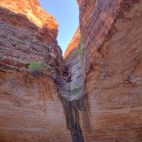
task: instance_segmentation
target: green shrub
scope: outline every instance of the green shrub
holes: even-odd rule
[[[29,71],[33,72],[37,71],[41,71],[43,67],[43,64],[40,62],[34,62],[30,63],[29,67],[28,65]]]
[[[84,43],[84,40],[82,35],[81,34],[79,45],[80,43],[80,45]]]
[[[83,88],[80,87],[78,88],[77,88],[71,91],[71,92],[73,95],[77,95],[81,90]]]
[[[81,34],[80,40],[78,45],[79,53],[80,56],[83,56],[85,52],[85,49],[83,47],[84,40],[82,35]]]
[[[81,47],[79,52],[80,56],[83,56],[85,52],[85,49]]]
[[[81,36],[77,47],[76,47],[72,50],[78,50],[78,52],[80,56],[84,56],[85,52],[85,48],[82,46],[84,46],[83,43],[84,45],[84,40],[82,36]]]

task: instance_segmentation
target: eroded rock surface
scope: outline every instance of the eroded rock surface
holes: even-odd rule
[[[71,142],[71,137],[70,132],[66,130],[66,126],[63,107],[61,102],[58,96],[58,91],[56,86],[55,81],[57,77],[62,75],[64,69],[64,65],[62,57],[62,53],[60,47],[56,43],[56,36],[52,36],[53,40],[50,40],[50,38],[45,38],[41,33],[42,29],[36,24],[29,20],[26,16],[19,14],[13,12],[1,6],[0,11],[0,142],[25,142],[23,141],[32,142],[60,142],[67,141]],[[42,63],[42,70],[39,72],[35,71],[31,72],[28,67],[33,61]],[[46,33],[47,36],[50,37],[50,33]],[[19,3],[17,1],[15,4]],[[46,30],[42,31],[46,32]]]
[[[80,27],[78,26],[77,30],[76,31],[71,40],[66,48],[65,52],[63,56],[64,60],[69,54],[73,53],[71,52],[74,48],[78,47],[80,41],[81,35]],[[82,0],[77,0],[78,6],[80,5]],[[71,57],[73,56],[71,55],[70,55]]]
[[[71,50],[72,50],[77,47],[78,47],[78,46],[80,39],[81,35],[80,37],[80,29],[78,26],[78,28],[74,35],[72,39],[68,45],[65,51],[63,58],[65,59],[69,54],[70,52],[71,54]]]
[[[33,23],[38,27],[40,28],[40,32],[45,39],[52,42],[57,43],[56,36],[57,38],[58,30],[58,24],[55,20],[54,17],[49,14],[41,8],[39,2],[36,0],[19,0],[17,1],[1,0],[0,6],[9,10],[17,14],[15,17],[15,14],[9,13],[9,16],[7,11],[7,17],[6,19],[5,14],[6,10],[4,13],[1,13],[1,18],[6,20],[13,24],[13,25],[18,26],[20,25],[20,27],[25,28],[26,28],[25,24],[28,25],[29,23],[29,21],[23,16],[25,16]],[[35,26],[31,26],[31,28],[36,30]],[[18,24],[16,23],[20,23]]]
[[[5,1],[2,5],[9,5],[8,7],[0,8],[0,13],[1,17],[0,24],[1,29],[0,46],[0,136],[0,140],[4,142],[56,142],[141,142],[142,140],[142,75],[142,33],[142,0],[96,0],[83,0],[82,2],[78,1],[80,8],[80,26],[82,34],[81,38],[83,39],[81,43],[74,42],[80,46],[71,50],[63,62],[61,49],[56,43],[56,36],[51,36],[52,31],[47,32],[37,24],[23,15],[20,15],[9,10],[10,5],[19,3]],[[33,61],[39,61],[43,63],[42,71],[31,73],[28,69],[28,65]],[[41,33],[46,32],[48,38],[45,38]],[[34,3],[38,7],[38,3]]]
[[[140,81],[142,77],[142,72],[140,71],[142,68],[141,64],[142,56],[141,40],[142,36],[141,34],[142,28],[142,1],[140,0],[135,1],[131,0],[124,1],[122,0],[108,0],[104,1],[100,0],[99,1],[91,0],[85,0],[81,3],[80,10],[80,15],[81,25],[80,25],[85,42],[86,46],[86,58],[85,62],[86,70],[86,93],[88,94],[88,98],[91,118],[90,116],[91,128],[92,130],[90,134],[84,133],[84,141],[103,142],[107,141],[112,142],[134,142],[138,142],[142,141],[142,93],[141,95],[142,87],[142,82]]]
[[[78,5],[80,5],[82,1],[83,0],[77,0]]]

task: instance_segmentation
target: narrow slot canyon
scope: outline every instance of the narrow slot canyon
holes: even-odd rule
[[[76,0],[79,7],[79,22],[80,24],[70,42],[63,56],[61,48],[58,44],[57,38],[58,32],[58,24],[53,16],[44,11],[37,0],[32,1],[28,0],[11,1],[7,0],[5,1],[1,0],[0,7],[0,142],[142,142],[142,49],[142,0]]]

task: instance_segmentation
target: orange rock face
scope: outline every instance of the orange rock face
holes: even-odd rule
[[[84,95],[87,95],[86,100],[86,105],[88,102],[88,107],[90,111],[89,116],[84,114],[79,110],[79,119],[82,132],[83,140],[87,142],[138,142],[142,141],[142,97],[141,93],[142,89],[141,83],[142,74],[141,70],[142,68],[141,64],[142,60],[141,56],[142,54],[142,43],[140,39],[142,38],[141,32],[142,30],[141,24],[142,18],[142,1],[118,1],[109,0],[105,1],[101,1],[84,0],[80,6],[80,25],[85,44],[85,62],[81,67],[85,66],[85,73],[78,76],[80,68],[79,65],[82,62],[79,59],[79,55],[76,54],[77,51],[73,49],[68,55],[65,60],[65,64],[71,66],[69,71],[70,81],[71,85],[76,83],[75,80],[78,80],[78,84],[75,84],[78,88],[81,82],[80,79],[81,77],[85,76],[85,80]],[[87,113],[88,110],[84,111]]]
[[[141,32],[142,30],[142,0],[135,1],[129,0],[128,1],[122,0],[105,0],[107,1],[99,0],[100,1],[92,0],[84,0],[80,6],[80,25],[81,29],[84,39],[86,47],[86,55],[85,64],[86,78],[85,82],[86,87],[86,91],[88,95],[89,107],[91,112],[90,115],[91,115],[90,119],[92,132],[89,134],[83,132],[85,141],[98,142],[138,142],[142,141],[142,96],[141,92],[142,90],[141,81],[142,75],[140,70],[141,66],[142,44],[141,40],[142,36]]]
[[[61,49],[56,43],[56,37],[48,26],[41,26],[29,20],[26,16],[10,11],[8,5],[19,5],[19,1],[12,2],[4,1],[0,5],[7,3],[7,8],[0,6],[0,142],[91,142],[142,142],[142,49],[142,0],[97,0],[85,0],[80,3],[80,26],[83,38],[84,39],[78,48],[74,48],[78,43],[80,36],[78,29],[68,47],[66,53],[66,57],[63,62]],[[42,63],[40,70],[30,70],[29,66],[34,61]],[[33,1],[28,1],[25,5],[25,9],[29,12],[27,4],[33,3]],[[35,9],[40,5],[35,1]],[[22,8],[24,11],[24,2]]]
[[[23,15],[27,17],[31,22],[41,29],[41,32],[45,39],[49,40],[53,42],[57,42],[56,39],[58,32],[58,25],[54,18],[46,12],[40,7],[40,5],[37,0],[23,0],[13,1],[5,0],[7,1],[2,1],[0,4],[0,6],[9,10],[19,15],[16,18],[14,15],[10,15],[12,20],[13,17],[13,23],[16,27],[17,25],[17,21],[19,24],[19,19],[22,23],[20,24],[28,23],[29,23],[28,21],[24,21],[24,18],[22,17],[20,18],[21,15]],[[4,15],[1,17],[4,18]],[[10,19],[10,17],[7,18]],[[23,26],[24,29],[24,24]],[[44,29],[44,33],[43,31]]]
[[[65,57],[68,56],[71,51],[72,50],[78,46],[80,39],[80,31],[79,26],[78,28],[74,35],[72,39],[68,45],[65,51],[63,58],[67,58]]]
[[[82,1],[83,0],[77,0],[78,5],[80,5]]]
[[[24,9],[21,12],[25,10],[25,12],[29,10],[24,7],[27,1],[23,1],[23,3],[7,1],[3,1],[4,3],[1,2],[0,5],[4,5],[8,7],[6,8],[0,6],[0,142],[25,142],[23,141],[32,142],[38,141],[43,142],[57,142],[67,141],[71,142],[71,137],[69,131],[66,131],[66,124],[64,120],[64,111],[62,107],[62,103],[58,97],[57,88],[55,83],[55,79],[63,73],[64,68],[64,64],[62,58],[62,53],[60,47],[56,43],[56,35],[52,35],[52,31],[47,25],[43,28],[29,20],[25,15],[19,14],[18,9]],[[34,62],[38,62],[42,64],[42,68],[38,72],[37,69],[27,67]],[[16,7],[17,13],[11,11],[7,9],[7,8],[12,6],[16,4]],[[52,17],[45,13],[44,14],[49,17],[43,17],[48,21]],[[39,7],[39,3],[36,3],[35,7]],[[31,2],[29,0],[28,4]],[[52,18],[53,22],[55,20]],[[56,131],[54,134],[54,129]],[[64,132],[64,136],[62,135]]]
[[[73,49],[77,47],[79,43],[81,35],[80,34],[80,28],[78,27],[73,37],[70,42],[66,48],[63,58],[65,59]],[[77,0],[78,5],[80,5],[82,0]]]
[[[5,69],[1,67],[0,70],[0,142],[25,142],[23,141],[32,142],[38,141],[45,142],[61,142],[65,141],[67,142],[71,142],[71,137],[69,131],[66,130],[66,123],[64,117],[64,113],[61,102],[58,96],[57,90],[53,80],[45,75],[37,75],[33,77],[29,74],[22,72],[18,72],[13,69],[9,69],[5,67]]]

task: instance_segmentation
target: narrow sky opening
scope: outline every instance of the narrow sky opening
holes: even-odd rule
[[[56,20],[59,25],[58,32],[58,38],[57,36],[58,43],[61,48],[63,53],[64,53],[65,50],[68,44],[72,38],[79,24],[79,8],[77,3],[76,0],[68,0],[70,1],[64,0],[39,0],[39,4],[40,3],[42,8],[55,18]]]

